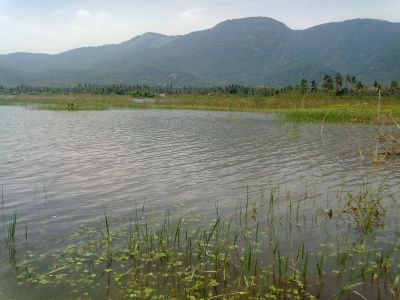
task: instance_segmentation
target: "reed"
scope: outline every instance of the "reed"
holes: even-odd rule
[[[7,247],[8,253],[9,263],[10,261],[11,266],[17,269],[18,267],[18,261],[16,247],[17,247],[16,242],[16,231],[17,219],[17,215],[18,214],[14,213],[11,218],[11,221],[7,224],[6,228],[7,230],[5,238],[5,242]]]
[[[16,231],[17,217],[15,212],[14,214],[11,219],[11,220],[7,226],[7,234],[5,240],[6,244],[8,245],[15,244],[15,237]]]
[[[34,286],[61,285],[70,287],[70,298],[88,297],[93,299],[100,291],[108,298],[159,299],[159,295],[164,295],[164,299],[176,298],[197,299],[253,299],[296,298],[305,299],[350,297],[354,294],[365,298],[372,289],[379,289],[383,298],[398,294],[399,270],[398,247],[400,243],[400,235],[396,234],[396,242],[389,243],[393,236],[369,212],[379,210],[384,218],[384,198],[379,187],[375,190],[364,184],[357,193],[339,190],[337,204],[331,217],[317,210],[310,214],[305,208],[313,198],[308,188],[296,198],[286,191],[285,195],[280,195],[278,187],[272,186],[268,197],[264,200],[265,190],[260,191],[261,198],[257,200],[247,190],[247,196],[237,204],[235,211],[228,214],[222,212],[216,203],[214,216],[197,215],[193,212],[186,214],[174,212],[177,217],[172,217],[169,210],[157,213],[153,210],[149,212],[144,204],[136,208],[126,228],[122,230],[113,229],[106,212],[98,229],[79,228],[73,232],[74,242],[54,254],[41,256],[41,264],[52,266],[56,260],[56,267],[43,272],[43,266],[38,265],[18,270],[21,285]],[[349,224],[331,232],[327,244],[316,245],[311,241],[300,237],[304,234],[320,233],[323,225],[336,223]],[[382,232],[388,234],[386,247],[373,241],[383,237]],[[292,203],[300,208],[286,215]],[[27,249],[27,230],[25,241]]]

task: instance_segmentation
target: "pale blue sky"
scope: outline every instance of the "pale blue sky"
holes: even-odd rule
[[[257,16],[270,17],[282,22],[292,29],[303,29],[324,23],[360,18],[384,19],[393,22],[400,22],[400,0],[263,0],[157,0],[0,0],[0,55],[15,52],[29,52],[54,54],[75,48],[86,46],[95,46],[123,42],[146,32],[154,32],[170,35],[179,35],[210,28],[223,20]]]

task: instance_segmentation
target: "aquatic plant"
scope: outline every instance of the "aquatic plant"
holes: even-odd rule
[[[7,225],[7,230],[5,238],[5,242],[7,246],[8,253],[9,259],[10,264],[15,267],[17,263],[16,248],[16,240],[15,242],[16,236],[17,215],[15,212],[14,214],[11,219],[11,220]]]
[[[385,214],[385,210],[381,204],[382,198],[376,190],[374,191],[363,186],[360,190],[358,194],[354,195],[352,192],[348,192],[345,198],[345,207],[340,211],[352,216],[356,223],[359,230],[363,233],[369,233],[370,231],[382,226],[384,226],[383,219]]]
[[[193,211],[188,214],[178,213],[184,206],[178,205],[172,216],[170,210],[156,212],[145,205],[136,208],[129,223],[113,226],[106,212],[96,227],[80,227],[73,230],[66,246],[59,245],[48,256],[28,248],[26,227],[25,247],[26,251],[25,268],[17,269],[17,277],[21,286],[40,288],[60,287],[69,292],[68,297],[80,298],[187,299],[269,299],[288,298],[307,299],[344,297],[354,295],[367,298],[379,291],[381,298],[390,298],[392,294],[397,294],[400,261],[398,257],[400,238],[397,233],[389,234],[383,221],[385,216],[384,199],[381,189],[363,185],[357,193],[350,191],[339,191],[337,195],[337,206],[329,209],[320,208],[310,214],[304,209],[314,202],[308,188],[294,200],[288,191],[282,196],[279,186],[273,186],[268,193],[262,188],[256,200],[248,189],[245,200],[237,202],[236,209],[227,213],[215,203],[215,216],[204,216]],[[313,240],[302,239],[303,234],[319,233],[324,228],[328,231],[327,242],[316,246]],[[10,233],[15,231],[16,215],[10,225]],[[37,255],[41,259],[28,261],[28,257]],[[390,243],[394,234],[397,242]],[[383,239],[383,231],[388,235]]]

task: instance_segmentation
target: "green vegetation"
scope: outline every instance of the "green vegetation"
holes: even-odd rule
[[[30,95],[23,94],[14,96],[2,97],[0,95],[0,104],[7,105],[14,104],[27,105],[38,109],[61,110],[102,110],[114,107],[116,108],[121,107],[144,107],[144,105],[132,102],[132,96],[107,95],[109,96],[95,95],[87,95],[83,94],[73,95],[65,95],[61,94],[57,95],[46,95],[48,94]]]
[[[155,94],[149,91],[137,90],[136,90],[131,93],[132,98],[133,97],[142,98],[152,98],[156,95]]]
[[[376,88],[356,90],[354,86],[340,87],[339,83],[335,91],[332,85],[328,90],[325,86],[323,91],[318,89],[314,81],[309,85],[305,79],[297,86],[278,89],[261,87],[257,88],[238,85],[232,85],[224,87],[198,88],[167,88],[140,86],[125,86],[121,85],[103,86],[81,85],[72,89],[48,88],[40,88],[21,86],[10,89],[3,89],[3,93],[0,97],[0,104],[35,104],[38,109],[67,110],[79,110],[117,108],[147,108],[188,109],[265,112],[276,112],[289,121],[314,122],[388,123],[398,123],[400,119],[400,92],[394,81],[390,87],[383,88],[378,84]],[[153,102],[135,101],[135,98],[144,98],[146,97],[155,97]]]
[[[339,190],[336,195],[327,195],[327,208],[309,209],[316,206],[315,197],[307,191],[293,199],[288,191],[282,196],[279,186],[263,189],[257,199],[251,194],[236,205],[236,209],[222,208],[216,203],[214,216],[206,216],[190,211],[180,204],[165,211],[154,207],[150,209],[144,205],[135,209],[128,226],[112,223],[106,214],[96,227],[79,227],[71,232],[66,245],[64,240],[54,247],[54,253],[47,254],[26,247],[25,254],[17,244],[13,265],[20,287],[34,288],[39,294],[41,289],[52,288],[66,289],[69,294],[65,297],[92,299],[98,298],[115,299],[329,299],[356,296],[363,298],[395,298],[399,296],[398,284],[400,273],[398,210],[387,213],[389,207],[393,207],[379,187],[374,189],[363,184],[358,192]]]

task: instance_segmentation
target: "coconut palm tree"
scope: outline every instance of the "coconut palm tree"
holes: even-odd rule
[[[324,91],[327,92],[329,92],[333,90],[333,81],[331,76],[329,75],[325,75],[324,77],[322,86]]]
[[[346,90],[348,88],[348,84],[351,84],[352,83],[352,79],[350,74],[347,74],[346,77],[345,81],[346,79]]]
[[[358,83],[357,82],[356,76],[352,76],[351,80],[352,90],[354,90],[354,86]]]
[[[338,94],[343,83],[343,78],[340,73],[337,73],[335,76],[336,89],[336,93]]]
[[[364,86],[362,82],[360,81],[358,81],[356,85],[356,90],[360,92],[361,91],[363,90]]]
[[[399,87],[397,81],[392,81],[390,87],[391,92],[394,93],[398,90],[399,90]]]
[[[373,87],[375,92],[378,91],[379,84],[376,79],[373,84]]]
[[[302,79],[301,83],[300,84],[301,93],[304,94],[306,94],[308,89],[308,81],[306,79]]]
[[[317,92],[318,90],[318,85],[314,79],[311,83],[311,91],[313,92]]]

